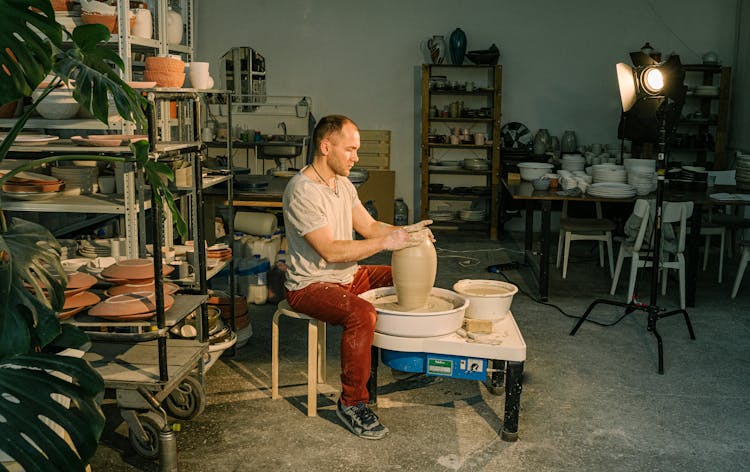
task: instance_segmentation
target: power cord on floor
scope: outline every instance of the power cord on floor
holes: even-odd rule
[[[508,252],[520,254],[524,252],[509,249],[501,247],[497,248],[485,249],[456,250],[452,250],[436,247],[437,258],[452,258],[463,259],[457,263],[462,267],[469,267],[477,265],[481,262],[478,258],[463,255],[467,253],[476,254],[482,252]]]
[[[573,319],[580,319],[581,316],[572,315],[567,313],[560,307],[552,303],[542,301],[536,298],[529,293],[521,289],[519,285],[511,280],[500,267],[502,264],[489,266],[488,271],[499,275],[505,279],[505,281],[518,287],[518,292],[525,296],[534,302],[541,305],[552,307],[566,317]],[[611,323],[604,323],[588,318],[584,321],[597,325],[605,327],[613,326],[617,324],[629,314],[627,312]],[[513,262],[507,265],[515,265],[518,267],[529,267],[528,264],[521,264]]]

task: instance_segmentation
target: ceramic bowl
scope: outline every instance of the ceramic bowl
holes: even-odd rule
[[[37,106],[37,110],[42,117],[46,119],[68,119],[73,117],[78,113],[80,106],[78,102],[73,98],[72,90],[65,88],[60,88],[49,93]],[[32,93],[32,98],[37,99],[43,91],[38,89]]]
[[[153,312],[156,308],[155,301],[155,293],[152,291],[145,291],[118,295],[107,299],[94,306],[89,310],[89,315],[94,316],[108,318],[114,318]],[[164,299],[165,309],[168,309],[174,302],[173,296],[165,295]]]
[[[118,28],[117,15],[108,15],[83,11],[85,12],[81,12],[81,19],[84,24],[101,24],[108,28],[111,34],[118,34],[119,30]],[[131,31],[135,22],[135,16],[131,13],[129,18],[130,24]]]
[[[148,291],[154,291],[154,282],[152,279],[151,281],[142,283],[131,283],[113,286],[106,290],[105,293],[108,297],[129,293]],[[175,293],[179,290],[179,286],[173,283],[165,282],[163,288],[166,294],[171,295]]]
[[[553,165],[548,163],[530,162],[522,162],[517,165],[521,176],[522,180],[528,181],[532,181],[538,178],[543,176],[551,171],[554,167]]]
[[[156,82],[158,87],[180,87],[184,84],[185,78],[185,73],[144,70],[144,78],[147,80]]]
[[[102,270],[101,275],[105,279],[140,280],[153,279],[154,275],[153,259],[126,259],[117,262],[109,266]],[[163,275],[167,275],[175,269],[172,266],[164,265],[162,271]]]
[[[468,298],[470,302],[465,314],[466,318],[493,320],[500,320],[504,318],[509,310],[514,296],[518,290],[517,286],[506,282],[493,280],[481,280],[463,279],[458,281],[453,285],[453,289],[458,293]]]
[[[549,189],[551,184],[549,179],[545,177],[541,177],[532,181],[532,185],[535,190],[541,190],[541,191]]]
[[[147,57],[145,61],[145,72],[150,72],[180,73],[184,74],[185,70],[185,63],[179,59],[168,57],[161,57],[154,56],[150,57]],[[145,79],[149,81],[153,79]]]

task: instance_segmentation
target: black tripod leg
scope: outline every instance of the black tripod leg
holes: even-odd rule
[[[662,339],[656,328],[656,322],[660,317],[655,313],[649,313],[647,330],[651,332],[655,337],[657,342],[658,352],[658,374],[664,374],[663,363],[663,344]]]
[[[522,378],[524,362],[520,362],[508,361],[507,366],[506,391],[504,418],[503,427],[501,433],[502,440],[512,442],[518,440],[518,421],[520,406],[520,397],[522,390]]]
[[[688,329],[690,337],[693,340],[697,339],[695,337],[693,328],[690,320],[687,311],[682,309],[678,309],[669,312],[657,315],[656,320],[657,321],[660,319],[679,314],[683,314],[684,319]]]
[[[605,299],[595,299],[589,306],[583,315],[579,319],[574,327],[569,334],[570,336],[574,336],[579,328],[586,320],[591,312],[597,304],[604,304],[626,308],[626,314],[632,312],[635,308],[630,304],[623,303]]]

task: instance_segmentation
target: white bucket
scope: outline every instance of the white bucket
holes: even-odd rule
[[[464,279],[457,281],[453,286],[453,290],[469,299],[470,303],[464,316],[468,318],[490,320],[500,320],[504,318],[509,310],[514,296],[518,290],[517,286],[505,282],[493,280],[481,280]]]

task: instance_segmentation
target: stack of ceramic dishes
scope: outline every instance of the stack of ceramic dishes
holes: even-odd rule
[[[625,183],[627,180],[627,174],[624,167],[611,164],[600,164],[592,166],[592,171],[591,175],[594,183]]]
[[[115,285],[107,289],[104,293],[107,297],[111,297],[123,294],[150,291],[155,291],[155,283],[153,279],[145,282],[136,283],[134,282]],[[172,295],[179,291],[179,286],[170,282],[163,283],[164,294]]]
[[[455,217],[455,212],[448,210],[431,210],[429,213],[429,217],[435,222],[444,222],[453,220]]]
[[[627,183],[636,189],[637,194],[640,196],[650,193],[656,189],[657,181],[657,174],[654,172],[646,169],[642,170],[638,168],[633,168],[627,172]]]
[[[207,248],[206,253],[206,258],[216,259],[221,261],[231,259],[232,255],[232,250],[225,244],[217,244]]]
[[[483,221],[485,217],[485,211],[480,209],[475,210],[473,209],[463,209],[465,210],[460,210],[459,215],[460,219],[464,221],[468,221],[472,222]]]
[[[88,313],[89,315],[116,321],[129,321],[146,320],[152,318],[156,312],[155,291],[145,291],[141,292],[129,293],[113,296],[102,301],[89,309]],[[170,295],[164,295],[164,308],[166,312],[174,303],[174,298]]]
[[[710,85],[700,85],[695,87],[694,91],[694,95],[699,96],[717,96],[719,93],[719,87]]]
[[[98,186],[97,182],[98,174],[98,168],[94,166],[66,166],[64,167],[53,167],[51,170],[52,175],[65,181],[66,185],[65,195],[69,195],[90,194],[98,191]]]
[[[606,182],[602,183],[595,183],[589,186],[587,190],[587,193],[592,196],[606,198],[630,198],[636,196],[636,191],[630,184],[611,182]]]
[[[153,281],[154,277],[154,263],[152,259],[124,259],[113,264],[101,271],[100,278],[106,281],[118,284],[138,284]],[[169,265],[164,265],[162,271],[163,275],[167,275],[175,269]]]
[[[468,170],[480,171],[489,170],[490,162],[486,159],[482,159],[468,158],[463,161],[463,167]]]
[[[20,172],[12,177],[2,186],[2,190],[5,195],[11,198],[25,200],[30,200],[45,199],[56,195],[64,188],[65,183],[58,178],[32,172]]]
[[[572,172],[575,171],[583,171],[586,163],[585,159],[582,155],[578,154],[567,154],[562,156],[562,169]]]
[[[738,155],[736,162],[736,172],[735,177],[738,188],[746,189],[750,188],[750,155]]]
[[[80,255],[88,258],[107,257],[111,256],[112,252],[111,246],[112,240],[110,239],[96,239],[94,240],[81,240],[79,243],[79,247],[78,251]]]
[[[71,317],[77,313],[99,302],[101,297],[87,290],[96,284],[96,278],[88,274],[77,272],[73,272],[69,274],[64,293],[65,299],[62,311],[57,315],[58,319],[66,319]]]

